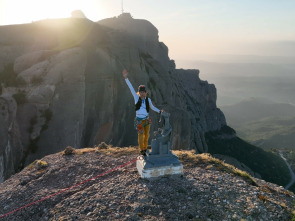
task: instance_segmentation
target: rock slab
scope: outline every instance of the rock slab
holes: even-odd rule
[[[163,176],[172,175],[182,175],[183,173],[183,166],[179,161],[177,157],[170,156],[170,157],[155,158],[151,160],[146,160],[143,158],[139,157],[136,164],[137,169],[142,179],[143,178],[147,178],[147,179],[151,178],[155,178]]]

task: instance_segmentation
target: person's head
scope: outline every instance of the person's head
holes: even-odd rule
[[[138,93],[141,98],[145,98],[147,93],[146,90],[146,89],[145,85],[140,85],[138,88]]]

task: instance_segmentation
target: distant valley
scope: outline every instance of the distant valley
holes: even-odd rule
[[[222,106],[234,104],[251,97],[259,97],[266,98],[274,102],[283,103],[290,103],[295,104],[295,58],[287,57],[245,57],[233,56],[226,59],[228,60],[215,61],[210,56],[211,61],[198,60],[190,61],[185,61],[183,60],[177,61],[179,68],[193,69],[198,68],[200,71],[200,78],[214,84],[217,89],[217,105]],[[232,59],[231,62],[227,59]],[[219,57],[218,60],[223,59]]]
[[[200,71],[200,77],[215,85],[217,90],[217,104],[225,115],[228,125],[235,129],[238,136],[256,145],[266,149],[275,148],[295,148],[295,79],[295,57],[255,56],[227,55],[223,56],[207,56],[197,57],[198,60],[181,60],[177,63],[184,68],[198,68]]]
[[[223,106],[221,108],[227,119],[227,123],[236,130],[238,136],[252,143],[265,149],[276,148],[282,148],[295,149],[295,106],[288,104],[271,102],[265,99],[251,98],[252,99],[245,100],[234,105]]]
[[[295,170],[295,72],[295,57],[284,57],[242,56],[218,56],[214,57],[210,56],[208,57],[202,57],[202,61],[178,61],[179,65],[184,68],[200,68],[200,77],[215,85],[217,90],[217,103],[221,110],[225,115],[228,125],[236,130],[237,136],[254,145],[277,154],[282,153],[294,172]],[[289,189],[295,192],[295,184]]]
[[[238,136],[247,141],[268,151],[274,152],[278,154],[282,153],[285,158],[290,165],[293,171],[295,171],[295,106],[290,104],[269,102],[269,100],[256,98],[251,98],[238,103],[234,105],[223,106],[221,108],[226,117],[228,125],[235,128]],[[295,192],[295,184],[289,189]]]

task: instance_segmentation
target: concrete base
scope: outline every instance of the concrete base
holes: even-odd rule
[[[139,173],[142,178],[154,178],[162,176],[171,175],[179,175],[183,174],[183,166],[178,160],[176,156],[176,158],[172,156],[166,157],[161,156],[163,157],[151,159],[148,157],[139,157],[137,161],[136,162],[136,166]]]

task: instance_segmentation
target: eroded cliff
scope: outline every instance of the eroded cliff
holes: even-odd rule
[[[81,18],[46,20],[29,24],[0,27],[0,69],[1,77],[0,120],[1,124],[0,135],[1,139],[0,148],[1,180],[6,178],[23,166],[37,158],[62,150],[67,146],[72,146],[78,148],[98,144],[103,141],[118,146],[137,145],[137,131],[133,130],[134,108],[133,98],[121,74],[124,67],[129,71],[129,78],[135,88],[140,84],[148,85],[149,94],[155,106],[171,113],[171,124],[173,129],[172,140],[173,149],[185,148],[194,149],[198,152],[207,152],[208,148],[204,136],[207,131],[217,131],[226,125],[224,115],[216,106],[216,90],[214,85],[200,79],[198,70],[190,70],[176,69],[174,61],[169,59],[167,46],[158,40],[158,30],[147,20],[134,19],[128,14],[124,14],[118,17],[102,20],[97,23]],[[153,120],[151,131],[155,130],[158,126],[159,114],[151,113]],[[10,75],[10,82],[4,76]]]

